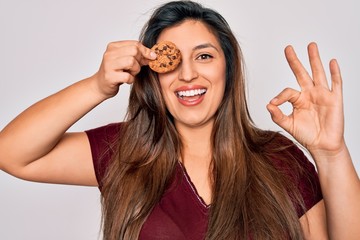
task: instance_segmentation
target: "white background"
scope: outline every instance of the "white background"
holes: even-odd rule
[[[144,1],[102,0],[66,0],[62,1],[40,0],[25,1],[15,0],[10,1],[0,0],[0,129],[31,104],[77,81],[93,74],[98,68],[104,51],[108,42],[126,39],[137,39],[140,29],[147,19],[152,9],[164,1],[148,0]],[[299,1],[291,0],[254,1],[237,0],[210,0],[202,2],[218,11],[228,20],[242,47],[247,65],[247,74],[250,111],[256,124],[262,128],[278,130],[265,108],[267,102],[285,87],[298,87],[283,55],[285,45],[292,44],[307,67],[306,45],[311,41],[316,41],[319,45],[325,67],[331,58],[337,58],[340,64],[344,80],[344,92],[346,131],[346,139],[358,172],[360,171],[360,150],[358,143],[360,115],[358,104],[357,91],[360,86],[358,73],[360,53],[360,2],[355,0],[303,0]],[[96,188],[43,184],[26,182],[0,172],[0,240],[20,240],[25,239],[50,240],[91,240],[100,239],[100,213],[99,192]],[[101,105],[72,127],[72,131],[80,131],[123,119],[126,108],[129,86],[123,86],[119,95]]]

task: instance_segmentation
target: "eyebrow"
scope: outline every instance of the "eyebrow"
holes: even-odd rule
[[[217,51],[219,52],[219,51],[213,44],[209,43],[203,43],[205,44],[201,44],[194,47],[193,50],[198,50],[206,48],[213,48]]]

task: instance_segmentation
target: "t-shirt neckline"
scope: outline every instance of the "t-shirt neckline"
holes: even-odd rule
[[[186,181],[191,190],[191,191],[196,198],[197,200],[204,209],[207,210],[210,208],[211,204],[207,204],[204,200],[199,194],[196,188],[187,172],[185,167],[182,162],[178,161],[179,165],[183,175],[184,175]]]

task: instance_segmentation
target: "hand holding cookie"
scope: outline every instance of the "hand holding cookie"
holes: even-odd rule
[[[149,61],[155,60],[157,56],[148,48],[138,41],[130,40],[123,41],[120,41],[109,43],[105,52],[98,72],[93,75],[92,79],[95,80],[96,84],[100,93],[106,97],[111,97],[116,95],[119,89],[119,86],[124,83],[131,84],[135,81],[135,77],[140,71],[142,66],[147,65]]]
[[[175,44],[169,41],[164,41],[156,44],[151,48],[157,55],[156,59],[149,62],[149,67],[154,71],[160,73],[164,73],[172,71],[178,66],[181,61],[181,55],[180,51],[176,46]]]

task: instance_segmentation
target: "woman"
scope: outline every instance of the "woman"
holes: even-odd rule
[[[333,84],[329,89],[316,45],[311,43],[308,49],[313,79],[306,73],[291,47],[286,47],[285,54],[301,88],[301,92],[287,88],[271,101],[267,106],[273,120],[309,150],[317,165],[319,176],[299,149],[281,134],[260,130],[254,126],[247,109],[240,48],[226,21],[216,12],[189,1],[166,3],[155,11],[143,31],[140,41],[122,41],[109,44],[97,73],[33,105],[5,127],[0,134],[0,168],[17,177],[33,181],[99,186],[102,193],[104,228],[104,239],[327,239],[356,239],[360,235],[357,217],[360,213],[360,183],[343,138],[343,115],[340,71],[335,59],[329,64]],[[103,101],[116,95],[122,83],[132,84],[127,121],[77,133],[66,133],[67,129],[84,115]],[[156,43],[166,40],[174,42],[181,51],[183,61],[173,72],[156,74],[146,65],[157,56],[149,49]],[[294,106],[293,113],[286,117],[278,107],[288,101]]]

